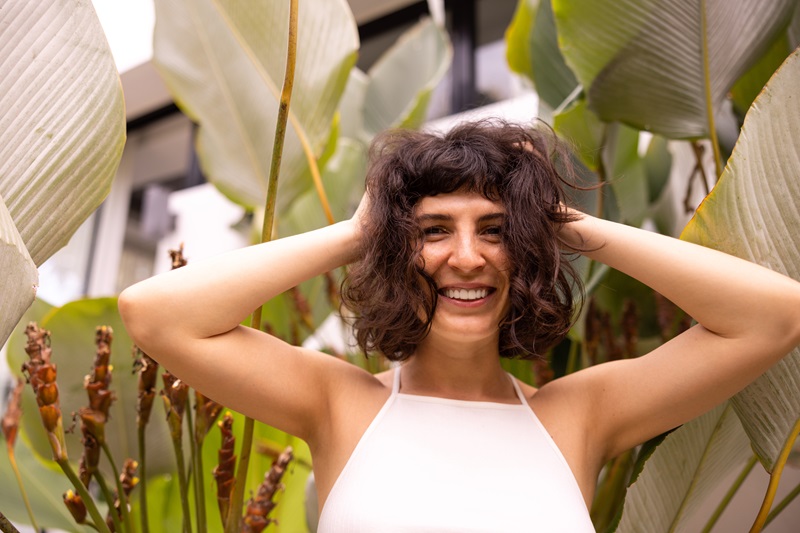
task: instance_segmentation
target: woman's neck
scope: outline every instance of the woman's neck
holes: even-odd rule
[[[435,339],[428,338],[417,347],[414,355],[403,365],[401,380],[401,391],[406,393],[476,401],[488,401],[503,402],[517,400],[513,386],[501,366],[497,342],[490,341],[484,344],[459,345],[455,343],[436,343]]]

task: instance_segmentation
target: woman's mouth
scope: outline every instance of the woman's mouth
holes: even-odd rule
[[[446,288],[439,291],[439,293],[448,298],[460,301],[472,301],[485,298],[490,292],[490,288],[478,288],[474,289],[456,288]]]

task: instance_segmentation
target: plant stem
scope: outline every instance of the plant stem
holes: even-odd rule
[[[14,472],[20,491],[22,498],[28,514],[31,521],[31,525],[35,531],[41,531],[37,524],[26,492],[24,488],[22,477],[17,465],[13,447],[9,442],[8,451],[9,461]]]
[[[116,487],[118,493],[118,497],[120,501],[120,508],[123,520],[125,524],[126,530],[132,533],[135,531],[130,515],[127,496],[124,491],[121,480],[121,477],[112,457],[110,449],[105,441],[102,441],[101,447],[111,466],[114,475]]]
[[[173,439],[173,446],[175,454],[177,466],[181,502],[183,514],[183,529],[184,533],[191,533],[191,514],[189,504],[188,489],[181,438]]]
[[[749,533],[759,533],[763,528],[766,521],[778,487],[781,476],[787,460],[800,431],[800,418],[795,423],[787,439],[770,476],[770,481],[759,513]]]
[[[105,521],[101,516],[94,501],[83,484],[74,471],[66,458],[55,459],[62,470],[72,483],[76,491],[81,498],[89,514],[92,518],[98,531],[105,533],[111,533]]]
[[[111,518],[116,532],[126,531],[122,527],[118,514],[114,508],[114,496],[113,494],[101,473],[98,470],[94,475],[108,504],[108,514]]]
[[[138,441],[140,469],[140,486],[139,490],[140,516],[141,524],[143,533],[149,533],[149,526],[147,502],[147,489],[146,480],[147,476],[146,465],[145,427],[141,424],[138,428]]]
[[[185,411],[185,415],[188,427],[188,431],[190,446],[191,463],[195,472],[193,477],[195,498],[195,509],[197,529],[199,533],[206,533],[206,515],[204,501],[205,498],[202,483],[202,470],[197,466],[197,462],[199,453],[196,445],[194,428],[191,405]]]
[[[722,165],[718,139],[716,130],[711,90],[710,67],[708,40],[707,11],[706,0],[700,0],[701,20],[701,31],[702,53],[704,82],[706,110],[708,128],[714,156],[717,181],[722,173]]]
[[[738,490],[750,473],[757,462],[757,458],[754,454],[747,463],[718,506],[703,529],[701,533],[709,533],[712,529]]]
[[[769,514],[764,524],[764,528],[790,503],[800,494],[800,484],[798,484],[783,500],[772,509]]]
[[[2,512],[0,512],[0,530],[4,533],[20,533],[11,522],[4,516]]]
[[[268,188],[261,240],[265,242],[271,239],[275,211],[277,186],[288,117],[295,72],[297,45],[298,0],[290,0],[290,7],[286,70],[280,100],[273,147]],[[253,436],[254,420],[248,417],[245,421],[244,432],[234,488],[226,525],[226,533],[237,533],[241,519],[243,502]],[[261,330],[261,320],[262,308],[260,307],[253,312],[250,327]]]

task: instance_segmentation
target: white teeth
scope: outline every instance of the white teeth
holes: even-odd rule
[[[468,301],[471,300],[481,299],[486,297],[488,293],[488,289],[445,289],[444,294],[449,298]]]

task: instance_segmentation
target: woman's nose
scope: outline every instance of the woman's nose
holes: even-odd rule
[[[452,268],[463,271],[470,271],[482,268],[487,263],[478,239],[474,237],[465,237],[460,239],[454,240],[454,246],[452,250],[447,264]]]

